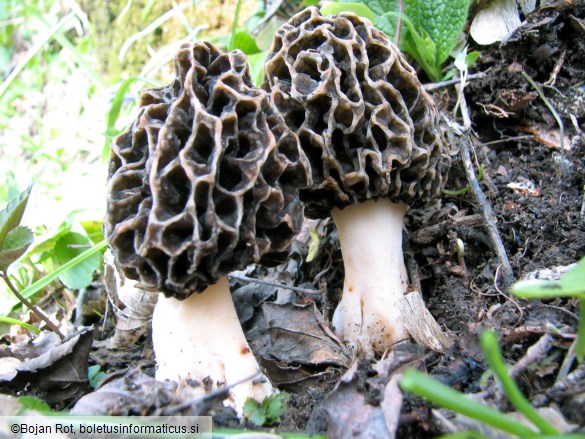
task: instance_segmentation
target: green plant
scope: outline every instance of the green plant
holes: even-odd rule
[[[579,363],[585,362],[585,257],[577,262],[575,267],[566,273],[558,281],[537,279],[519,281],[512,286],[511,292],[519,298],[528,299],[548,299],[566,297],[572,297],[579,300],[579,321],[577,333],[577,338],[575,342],[575,350]]]
[[[28,299],[55,280],[60,277],[64,283],[71,283],[80,288],[90,282],[87,278],[97,267],[101,261],[99,253],[106,247],[106,243],[103,239],[95,244],[87,237],[75,232],[66,231],[60,236],[53,237],[53,250],[57,259],[62,265],[19,292],[8,273],[9,267],[24,255],[34,241],[34,234],[29,228],[20,225],[33,186],[29,186],[26,190],[7,203],[6,207],[0,211],[0,276],[13,294],[26,306],[47,324],[47,327],[63,338],[62,334],[53,322],[43,313],[32,304]],[[87,233],[95,239],[101,237],[101,233],[95,233],[95,224],[89,222],[85,224]],[[39,249],[51,247],[47,243],[52,240],[48,240],[38,246]],[[2,320],[6,323],[17,323],[4,316]],[[18,325],[31,329],[28,325],[21,322]],[[81,248],[72,247],[72,243],[83,246]]]
[[[95,388],[96,388],[101,381],[106,377],[106,373],[101,370],[101,366],[99,365],[93,365],[88,367],[88,379],[90,387]]]
[[[20,225],[32,188],[32,184],[18,196],[11,200],[0,212],[0,276],[4,281],[8,287],[21,302],[46,323],[49,328],[56,333],[63,339],[63,335],[56,326],[49,318],[18,292],[12,283],[8,274],[8,268],[25,253],[32,243],[34,239],[34,233],[27,227]]]
[[[347,10],[370,19],[374,24],[391,38],[398,42],[400,49],[412,56],[421,66],[433,83],[444,78],[443,66],[458,42],[466,20],[470,0],[391,0],[384,2],[377,0],[340,0],[336,2],[326,2],[321,10],[323,14],[335,14]]]
[[[244,415],[248,420],[251,423],[257,426],[273,426],[279,423],[281,417],[285,411],[290,398],[289,394],[283,392],[271,395],[267,397],[260,403],[250,397],[244,404]]]
[[[522,394],[516,384],[508,374],[499,346],[496,334],[491,331],[485,331],[481,336],[480,340],[483,353],[488,364],[510,402],[532,425],[528,426],[495,409],[473,400],[464,394],[445,385],[425,374],[413,369],[407,370],[402,377],[400,384],[402,389],[422,397],[440,406],[468,417],[499,430],[521,438],[551,438],[556,437],[585,439],[585,435],[575,434],[568,434],[562,435],[549,423],[540,416],[536,410]],[[467,432],[444,436],[452,439],[460,437],[484,438],[486,437],[476,432]]]

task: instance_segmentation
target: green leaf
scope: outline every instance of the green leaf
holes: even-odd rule
[[[263,51],[248,56],[248,60],[250,68],[250,73],[252,81],[254,82],[256,86],[259,86],[262,80],[264,63],[266,59],[268,53],[267,51]]]
[[[57,269],[38,280],[33,284],[21,291],[21,295],[26,298],[30,298],[39,291],[54,281],[66,271],[99,253],[108,246],[105,240],[84,251],[83,253],[61,266]]]
[[[415,58],[434,82],[442,79],[442,66],[456,45],[465,24],[469,6],[469,0],[403,0],[403,10],[399,11],[399,0],[362,0],[360,3],[368,7],[374,15],[374,24],[394,42],[397,31],[397,26],[400,21],[406,25],[400,32],[400,48]],[[346,0],[341,0],[337,5],[347,5]],[[429,47],[425,47],[428,43]]]
[[[99,269],[100,259],[100,254],[95,254],[63,273],[59,276],[60,280],[68,287],[72,289],[81,289],[87,287],[93,280],[92,276],[95,270]],[[69,232],[61,237],[56,243],[54,251],[56,260],[61,263],[65,263],[73,259],[81,254],[91,246],[91,241],[85,236],[75,232]]]
[[[9,231],[4,242],[4,249],[0,250],[0,271],[6,273],[6,271],[11,264],[15,262],[28,250],[34,239],[33,232],[27,227],[19,226]]]
[[[256,54],[260,51],[253,36],[249,34],[246,30],[239,30],[235,32],[230,44],[229,50],[233,50],[237,49],[241,50],[244,54],[249,55]]]
[[[28,247],[34,240],[34,235],[31,229],[27,227],[23,226],[17,226],[17,227],[9,231],[5,238],[4,247],[2,250],[7,250],[20,249],[25,246]]]
[[[244,404],[243,408],[245,417],[247,418],[249,422],[257,426],[270,426],[278,424],[282,415],[283,415],[290,399],[290,395],[284,392],[271,395],[265,398],[261,404],[249,397]]]
[[[279,423],[282,416],[286,410],[290,397],[288,393],[283,392],[271,395],[262,401],[262,406],[265,411],[266,415],[266,421],[268,426],[274,425]]]
[[[252,398],[248,398],[245,402],[243,408],[244,415],[248,420],[251,423],[257,426],[263,426],[266,420],[266,416],[257,401]]]
[[[425,31],[435,43],[436,47],[437,62],[439,66],[446,61],[458,40],[465,24],[469,6],[469,0],[404,0],[404,12],[410,19],[416,28]]]
[[[25,210],[32,188],[32,184],[20,194],[8,202],[4,209],[0,210],[0,248],[4,248],[4,242],[7,234],[19,225]]]
[[[516,282],[511,288],[511,292],[520,298],[529,299],[551,298],[558,297],[576,297],[585,300],[585,258],[581,258],[573,269],[568,272],[557,281],[534,279]]]
[[[351,12],[359,16],[366,18],[374,24],[376,16],[373,11],[369,7],[364,4],[360,3],[346,2],[341,3],[333,2],[324,2],[323,6],[319,9],[322,15],[331,16],[336,15],[343,12]]]
[[[4,244],[4,248],[0,250],[0,271],[6,272],[9,266],[21,257],[27,250],[34,240],[34,234],[28,227],[19,226],[9,231],[6,236]]]
[[[469,52],[465,58],[465,62],[468,68],[472,66],[478,58],[480,56],[480,52],[478,51],[471,51],[473,52]]]
[[[80,224],[83,228],[86,234],[93,243],[96,244],[104,239],[103,228],[103,221],[89,220],[85,221],[81,221]]]
[[[90,387],[95,388],[96,388],[101,381],[106,377],[106,373],[101,370],[101,366],[99,365],[93,365],[88,367],[88,379]]]
[[[41,413],[52,412],[51,407],[41,400],[35,397],[31,396],[22,396],[17,398],[18,401],[23,409],[33,410]]]
[[[411,54],[419,63],[423,68],[432,81],[436,82],[440,80],[442,76],[441,71],[441,65],[437,60],[437,48],[434,42],[426,31],[422,28],[417,30],[412,22],[404,15],[403,22],[409,31],[401,40],[404,50]]]

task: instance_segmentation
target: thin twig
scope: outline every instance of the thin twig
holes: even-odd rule
[[[462,81],[460,77],[456,77],[448,80],[432,83],[424,84],[423,87],[426,91],[431,91],[448,86],[458,84]],[[485,72],[477,72],[479,73],[469,74],[466,78],[467,82],[470,80],[480,79],[485,76]]]
[[[546,333],[535,344],[528,348],[526,354],[509,369],[509,373],[510,377],[515,378],[517,377],[532,364],[540,360],[545,356],[552,346],[551,342],[553,337],[550,334]]]
[[[274,282],[256,279],[241,275],[229,274],[229,278],[240,281],[250,283],[255,283],[260,285],[264,285],[273,287],[286,289],[305,294],[315,295],[316,294],[322,294],[322,292],[318,290],[307,289],[299,287],[291,286]]]
[[[37,316],[44,321],[49,329],[54,332],[59,336],[62,341],[65,337],[54,323],[38,308],[30,302],[30,301],[20,294],[10,280],[9,276],[5,273],[0,273],[0,275],[14,295],[27,307]]]
[[[469,138],[468,131],[471,126],[471,122],[465,98],[464,95],[461,102],[461,112],[463,117],[465,130],[464,135],[460,137],[460,153],[467,178],[481,214],[486,228],[494,246],[494,249],[499,260],[499,264],[502,268],[505,286],[509,286],[513,280],[513,271],[496,225],[497,219],[490,204],[478,183],[473,166],[469,146]]]
[[[487,142],[482,142],[482,145],[486,146],[503,143],[513,141],[525,140],[534,138],[534,135],[530,134],[531,135],[526,135],[512,136],[500,139]]]
[[[548,99],[546,97],[541,89],[531,77],[524,71],[521,72],[524,77],[536,91],[546,106],[552,114],[556,121],[559,126],[560,136],[560,145],[561,153],[564,153],[564,125],[559,115]]]

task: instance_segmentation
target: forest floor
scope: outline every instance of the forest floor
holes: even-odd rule
[[[446,127],[454,158],[447,185],[448,190],[461,189],[470,183],[464,166],[471,164],[478,174],[480,164],[485,170],[479,186],[486,198],[482,201],[473,190],[461,195],[444,195],[438,210],[424,213],[427,221],[422,225],[410,215],[404,255],[430,311],[444,331],[454,335],[457,342],[445,353],[430,352],[410,342],[384,360],[351,362],[348,353],[326,331],[315,334],[315,327],[329,321],[343,284],[343,266],[335,229],[330,220],[308,225],[319,233],[320,247],[311,262],[307,262],[309,235],[295,245],[295,252],[286,266],[266,271],[250,270],[232,279],[234,298],[251,344],[272,382],[292,395],[278,430],[289,431],[329,432],[330,437],[350,437],[348,432],[359,429],[364,437],[385,437],[377,422],[385,395],[397,395],[391,388],[392,376],[409,366],[416,367],[454,388],[467,393],[480,393],[505,413],[511,407],[482,381],[486,367],[479,345],[479,334],[487,328],[497,331],[505,360],[512,366],[526,356],[529,348],[539,342],[540,355],[530,357],[516,378],[522,390],[535,407],[554,409],[559,422],[585,427],[585,366],[567,361],[578,323],[578,303],[574,300],[520,301],[509,294],[510,283],[538,270],[549,269],[560,271],[585,255],[585,136],[582,131],[585,111],[585,9],[576,6],[559,10],[548,8],[535,12],[505,43],[476,49],[482,52],[471,73],[484,73],[469,82],[464,90],[471,130],[456,133],[462,125]],[[109,414],[145,414],[180,403],[172,389],[156,387],[150,379],[155,364],[147,341],[130,349],[112,351],[95,342],[89,354],[90,363],[111,374],[106,381],[119,381],[117,389],[127,391],[131,386],[141,403],[119,401],[114,408],[111,394],[95,391],[84,408],[107,405]],[[432,411],[429,404],[411,395],[404,395],[396,437],[431,438],[447,431],[447,423],[463,428],[463,420]],[[188,413],[212,413],[217,426],[239,426],[233,413],[209,402]],[[451,85],[430,92],[443,110],[452,109],[457,98],[456,88]],[[484,218],[491,208],[505,255],[498,252]],[[561,118],[562,129],[540,94],[521,72],[535,81]],[[304,292],[241,280],[242,276],[303,288]],[[89,392],[81,387],[68,395],[54,394],[53,403]],[[463,256],[456,254],[457,239],[464,243]],[[318,339],[324,344],[316,346],[306,339]],[[508,262],[514,278],[505,275]]]

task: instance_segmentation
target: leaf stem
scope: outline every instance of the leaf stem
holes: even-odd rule
[[[1,272],[0,275],[9,288],[16,297],[27,307],[36,315],[44,321],[49,329],[54,332],[59,336],[62,341],[65,337],[54,323],[38,308],[34,305],[27,299],[21,295],[12,283],[9,277],[5,272]]]

